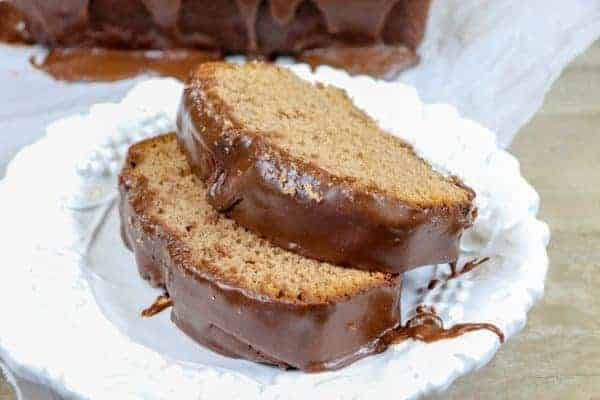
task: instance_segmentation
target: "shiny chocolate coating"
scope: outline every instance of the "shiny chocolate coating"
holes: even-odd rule
[[[145,186],[144,182],[125,171],[120,178],[120,210],[122,234],[125,243],[134,252],[140,274],[154,286],[165,287],[173,304],[172,319],[177,326],[197,342],[224,355],[277,365],[283,368],[291,367],[313,372],[340,368],[368,355],[385,350],[389,343],[389,335],[400,323],[401,276],[395,276],[378,286],[350,296],[323,302],[293,302],[269,297],[217,279],[191,261],[188,249],[170,228],[154,221],[145,213],[153,194]]]
[[[456,184],[468,191],[468,200],[448,205],[422,207],[406,202],[380,191],[357,188],[350,179],[333,175],[312,163],[302,162],[285,151],[236,123],[225,105],[217,101],[209,102],[202,79],[193,79],[184,90],[177,121],[179,140],[193,172],[209,185],[208,200],[210,204],[248,229],[265,237],[278,246],[304,256],[342,266],[393,273],[401,273],[419,266],[457,261],[462,232],[471,225],[477,213],[473,203],[475,193],[456,179]],[[320,192],[318,202],[307,188],[316,187]],[[279,176],[294,177],[293,181],[281,182]],[[223,132],[236,132],[230,136]]]
[[[13,4],[22,12],[36,41],[52,46],[104,45],[109,47],[140,48],[196,47],[236,52],[264,54],[297,52],[307,48],[325,47],[335,43],[350,45],[381,43],[404,46],[415,51],[423,36],[430,0],[177,0],[12,0]]]

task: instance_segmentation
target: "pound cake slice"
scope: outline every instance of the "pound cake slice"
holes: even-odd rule
[[[369,354],[382,351],[387,345],[384,335],[400,323],[400,300],[401,278],[396,275],[343,268],[305,258],[277,247],[217,213],[207,201],[207,188],[192,173],[178,145],[175,133],[140,142],[130,148],[120,179],[120,210],[123,237],[128,247],[134,251],[141,275],[155,286],[164,286],[173,302],[172,319],[177,326],[198,342],[222,354],[309,371],[315,371],[339,368]]]
[[[403,141],[382,131],[372,119],[354,105],[344,91],[333,87],[306,82],[287,69],[263,63],[236,65],[221,63],[206,63],[197,68],[184,92],[178,116],[178,135],[193,171],[209,185],[208,201],[218,210],[279,246],[305,256],[339,265],[398,273],[417,266],[455,261],[458,255],[459,240],[464,229],[472,224],[475,215],[474,192],[455,179],[439,175]]]

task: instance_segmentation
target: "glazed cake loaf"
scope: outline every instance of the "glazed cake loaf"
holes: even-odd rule
[[[475,214],[473,203],[474,192],[456,180],[439,175],[404,142],[382,131],[373,120],[355,106],[344,92],[336,88],[305,82],[287,69],[261,63],[253,63],[242,66],[220,63],[207,63],[198,67],[184,92],[178,118],[178,135],[193,171],[209,185],[208,200],[214,207],[249,229],[262,235],[281,247],[305,256],[345,266],[398,273],[422,265],[451,262],[457,259],[459,240],[464,229],[472,224]]]
[[[430,0],[181,0],[167,1],[143,0],[11,0],[23,14],[32,38],[51,47],[96,46],[123,48],[195,48],[222,51],[226,53],[242,53],[270,56],[278,54],[300,55],[304,50],[319,49],[306,55],[308,61],[319,59],[330,63],[363,64],[373,62],[372,56],[378,57],[378,64],[399,64],[386,69],[392,71],[416,63],[416,50],[424,34]],[[348,47],[366,48],[369,59],[364,59],[357,53],[348,51]],[[325,51],[338,48],[344,49],[342,53]]]
[[[155,286],[164,286],[173,301],[172,319],[181,329],[198,342],[224,355],[311,371],[339,368],[367,355],[384,349],[387,345],[384,334],[399,325],[401,277],[388,274],[347,269],[308,259],[274,246],[219,214],[208,204],[206,187],[193,176],[173,133],[138,143],[130,148],[120,179],[120,211],[124,241],[134,252],[141,275]]]

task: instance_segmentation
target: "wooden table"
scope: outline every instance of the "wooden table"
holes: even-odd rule
[[[600,43],[597,43],[567,69],[547,97],[544,107],[528,125],[523,128],[511,146],[511,150],[520,160],[523,173],[539,192],[542,201],[541,218],[551,225],[552,237],[549,249],[550,267],[544,298],[530,313],[526,329],[503,346],[493,361],[481,370],[460,380],[448,391],[432,399],[600,399],[600,138]]]
[[[600,44],[596,44],[580,57],[566,70],[549,95],[543,108],[529,124],[523,128],[510,149],[521,161],[523,173],[540,193],[542,201],[541,218],[551,225],[552,239],[549,251],[551,262],[545,297],[530,313],[526,329],[503,346],[492,362],[479,371],[456,382],[447,392],[429,398],[433,399],[563,399],[600,400],[600,191],[600,89]],[[14,393],[0,377],[0,400],[14,400]]]

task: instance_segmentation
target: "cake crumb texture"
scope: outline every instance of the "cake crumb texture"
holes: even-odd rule
[[[294,303],[319,303],[333,301],[349,297],[378,286],[392,284],[395,278],[392,274],[364,271],[339,267],[326,263],[308,259],[275,246],[216,212],[206,199],[206,186],[193,175],[179,146],[175,135],[170,134],[136,144],[131,147],[121,179],[130,189],[129,198],[142,209],[144,215],[168,233],[168,241],[177,240],[182,247],[182,252],[190,255],[188,266],[202,273],[207,273],[221,281],[271,298]]]
[[[252,63],[241,66],[222,63],[208,63],[199,67],[196,73],[196,81],[204,80],[203,88],[209,99],[224,106],[232,123],[247,132],[251,132],[288,153],[302,163],[310,163],[363,191],[378,191],[422,207],[437,206],[459,202],[469,202],[472,196],[471,192],[450,179],[436,172],[423,160],[417,156],[409,145],[400,139],[383,131],[372,118],[355,106],[347,94],[341,89],[317,83],[313,84],[301,79],[288,69],[261,63]]]

